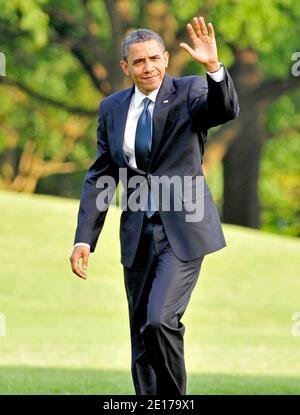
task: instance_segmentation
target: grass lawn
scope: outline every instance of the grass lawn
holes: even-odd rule
[[[109,210],[103,232],[99,239],[96,252],[91,254],[87,282],[72,274],[69,263],[77,217],[78,201],[45,196],[21,195],[0,191],[0,238],[1,258],[0,311],[6,320],[6,335],[0,337],[0,394],[135,394],[130,371],[130,344],[127,306],[119,248],[119,210],[113,207]],[[228,247],[205,257],[199,279],[182,322],[186,325],[185,342],[186,365],[188,376],[187,394],[300,394],[300,336],[292,335],[293,314],[300,310],[300,240],[234,226],[223,225]]]

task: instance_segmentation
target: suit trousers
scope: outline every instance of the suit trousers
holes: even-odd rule
[[[185,327],[181,320],[199,276],[201,266],[204,256],[192,261],[184,262],[178,259],[171,249],[158,212],[150,220],[145,216],[141,235],[135,259],[131,267],[124,267],[124,281],[128,304],[131,341],[131,371],[136,395],[158,395],[162,394],[177,395],[185,395],[187,379],[184,356],[184,339]]]

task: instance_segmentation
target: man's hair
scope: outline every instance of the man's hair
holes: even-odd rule
[[[142,28],[129,33],[123,40],[121,46],[121,56],[123,60],[127,61],[128,57],[128,47],[132,44],[139,43],[151,40],[156,40],[164,53],[165,49],[165,45],[163,40],[159,34],[153,31],[148,29]]]

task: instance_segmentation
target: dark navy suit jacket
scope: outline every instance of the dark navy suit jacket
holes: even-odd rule
[[[108,210],[100,211],[96,205],[96,198],[102,190],[96,187],[97,178],[107,175],[113,177],[117,184],[119,177],[119,168],[126,169],[128,181],[134,175],[143,176],[151,186],[151,177],[164,175],[168,177],[179,176],[183,181],[184,176],[189,176],[192,188],[197,186],[196,176],[203,177],[202,160],[207,133],[210,127],[220,125],[238,116],[239,105],[233,82],[225,66],[225,79],[218,83],[207,75],[207,79],[200,76],[188,76],[175,79],[166,73],[157,96],[153,114],[153,125],[151,157],[147,173],[130,167],[123,151],[124,133],[128,110],[134,86],[106,97],[100,104],[97,134],[97,151],[96,158],[86,174],[83,185],[78,215],[78,220],[74,243],[83,242],[90,244],[92,253],[94,251]],[[204,190],[199,197],[195,191],[191,194],[181,193],[182,210],[171,209],[168,211],[161,209],[161,199],[157,204],[161,219],[172,250],[179,259],[185,261],[192,260],[220,249],[226,246],[219,216],[210,191],[204,178]],[[127,209],[122,212],[120,226],[121,261],[124,266],[130,267],[134,259],[142,228],[144,212]],[[199,221],[186,222],[186,214],[190,213],[191,205],[198,202],[204,206],[203,215]],[[125,197],[130,197],[133,190],[129,188]]]

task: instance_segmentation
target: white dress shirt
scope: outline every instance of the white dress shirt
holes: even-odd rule
[[[152,118],[156,98],[160,88],[161,84],[158,88],[154,90],[147,96],[142,93],[136,86],[130,102],[127,118],[125,129],[124,138],[123,150],[128,160],[129,165],[135,168],[137,167],[136,163],[134,147],[135,143],[135,136],[138,119],[143,110],[143,104],[142,102],[144,98],[148,97],[151,101],[148,107],[150,113]],[[216,82],[221,82],[224,78],[224,69],[222,65],[219,70],[215,72],[211,73],[206,71],[209,76]],[[86,246],[90,248],[90,244],[78,242],[74,246]]]
[[[135,168],[137,167],[134,148],[135,144],[135,138],[137,123],[140,116],[144,108],[143,101],[146,97],[151,101],[148,107],[150,113],[152,118],[155,103],[157,95],[159,91],[161,83],[158,88],[154,90],[147,96],[142,93],[136,86],[130,102],[127,118],[124,135],[124,139],[123,150],[128,160],[129,165]]]

